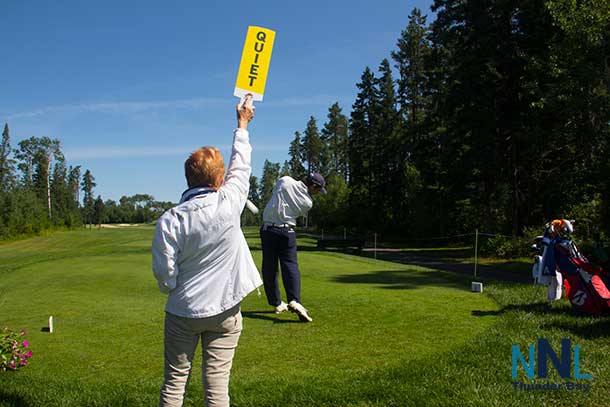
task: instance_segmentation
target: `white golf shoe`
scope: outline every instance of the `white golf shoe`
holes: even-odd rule
[[[293,300],[287,306],[290,311],[297,314],[299,318],[302,322],[312,322],[312,318],[308,315],[308,312],[306,308],[299,303]]]
[[[284,312],[288,311],[288,304],[284,303],[286,302],[281,301],[281,303],[277,306],[275,308],[275,312],[276,314],[280,314]]]

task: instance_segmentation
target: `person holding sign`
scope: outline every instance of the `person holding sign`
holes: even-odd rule
[[[265,291],[269,305],[273,306],[278,314],[287,311],[295,312],[302,322],[312,322],[307,310],[300,302],[300,273],[297,261],[297,252],[295,226],[297,217],[306,215],[313,205],[312,196],[318,193],[326,193],[324,177],[318,173],[312,173],[302,181],[298,181],[288,176],[281,177],[277,181],[272,192],[272,196],[263,213],[263,225],[260,231],[263,255],[262,270]],[[278,260],[281,268],[282,279],[286,293],[288,303],[282,302],[278,285]]]
[[[226,177],[222,156],[217,148],[204,147],[193,152],[185,162],[185,172],[188,188],[183,194],[179,205],[164,213],[158,220],[152,245],[152,269],[161,291],[168,294],[165,310],[164,347],[165,351],[164,382],[160,394],[159,406],[182,406],[188,380],[198,342],[202,341],[202,378],[207,406],[229,406],[228,386],[231,366],[242,328],[241,301],[262,283],[240,226],[240,217],[247,199],[251,169],[251,149],[247,127],[254,114],[251,98],[247,98],[246,102],[237,106],[237,128],[234,132],[232,153]]]

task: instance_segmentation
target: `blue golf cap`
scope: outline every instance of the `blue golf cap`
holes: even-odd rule
[[[321,193],[326,194],[327,192],[325,188],[326,182],[324,178],[321,174],[316,172],[316,173],[309,174],[307,178],[309,182],[310,183],[318,186],[321,188],[320,191]]]

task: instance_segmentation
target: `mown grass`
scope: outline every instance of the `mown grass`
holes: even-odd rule
[[[462,275],[336,253],[315,251],[311,238],[299,240],[304,303],[315,320],[310,324],[299,323],[292,314],[276,316],[263,298],[253,293],[243,302],[244,328],[234,364],[231,385],[232,404],[236,406],[446,406],[458,405],[501,406],[523,405],[594,406],[608,405],[610,369],[609,319],[574,318],[566,301],[548,305],[541,301],[545,293],[527,285],[487,284],[483,296],[469,292],[470,279]],[[0,325],[27,329],[34,356],[29,365],[15,372],[0,373],[0,406],[155,406],[162,379],[162,336],[164,296],[158,291],[150,269],[151,226],[119,229],[64,232],[0,245]],[[581,369],[594,375],[590,391],[517,391],[512,388],[510,351],[513,343],[524,349],[540,337],[548,338],[557,350],[563,336],[582,346]],[[195,366],[185,405],[203,405],[199,365]],[[257,264],[261,261],[256,229],[248,228],[246,233]],[[49,315],[56,317],[55,334],[40,331]],[[550,382],[563,382],[551,368]],[[521,371],[519,380],[529,382]]]

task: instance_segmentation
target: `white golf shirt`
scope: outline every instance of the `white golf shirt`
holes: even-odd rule
[[[217,191],[207,188],[192,188],[185,192],[179,205],[165,212],[158,220],[152,245],[152,268],[161,292],[169,293],[165,310],[170,313],[181,317],[200,318],[217,315],[241,302],[243,298],[262,284],[259,274],[240,226],[240,216],[247,199],[251,169],[251,147],[249,143],[249,135],[246,130],[238,129],[234,132],[233,147],[229,166],[224,183]]]
[[[265,208],[263,215],[263,222],[271,224],[288,224],[294,226],[296,225],[296,217],[303,216],[312,208],[313,202],[306,185],[301,181],[297,181],[287,175],[278,179],[273,189],[272,196]]]

